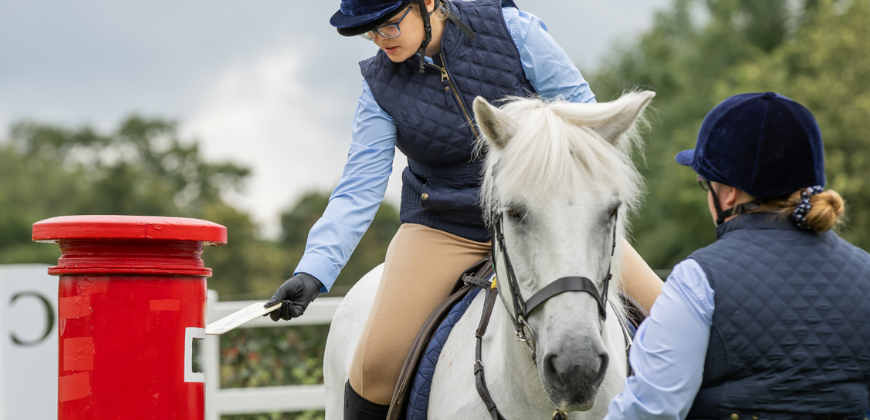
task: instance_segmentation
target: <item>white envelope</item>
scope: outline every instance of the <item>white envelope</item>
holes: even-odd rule
[[[281,302],[269,308],[264,308],[265,301],[254,303],[238,311],[206,326],[206,335],[220,335],[236,328],[248,322],[278,309],[281,307]]]

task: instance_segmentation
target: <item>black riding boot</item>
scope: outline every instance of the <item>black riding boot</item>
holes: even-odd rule
[[[382,405],[374,403],[365,399],[353,390],[348,380],[345,387],[345,397],[344,420],[383,420],[387,418],[389,409],[389,405]]]

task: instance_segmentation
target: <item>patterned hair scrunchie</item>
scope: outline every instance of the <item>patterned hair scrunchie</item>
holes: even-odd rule
[[[806,218],[812,207],[811,201],[811,197],[824,191],[824,186],[814,186],[805,189],[801,193],[801,203],[797,205],[793,213],[796,226],[803,229],[811,229],[811,227],[806,224]]]

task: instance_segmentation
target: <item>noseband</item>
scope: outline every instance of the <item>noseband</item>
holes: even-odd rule
[[[511,316],[518,340],[526,343],[531,350],[533,361],[536,365],[536,348],[537,334],[528,322],[528,318],[535,309],[553,297],[566,292],[581,292],[590,294],[597,303],[599,315],[602,324],[606,320],[609,284],[612,277],[611,271],[613,258],[615,254],[618,214],[614,217],[612,233],[613,240],[611,252],[611,259],[609,263],[607,273],[603,281],[603,290],[600,294],[595,284],[587,277],[572,276],[559,278],[538,291],[527,300],[523,298],[505,243],[503,224],[503,211],[493,207],[491,215],[491,229],[493,270],[497,266],[496,255],[500,252],[504,259],[504,263],[507,273],[497,273],[497,278],[501,281],[506,280],[512,299],[514,309]],[[526,328],[531,333],[531,341],[525,332]]]

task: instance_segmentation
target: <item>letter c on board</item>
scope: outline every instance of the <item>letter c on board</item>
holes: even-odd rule
[[[36,292],[25,291],[14,295],[11,299],[10,304],[14,304],[19,298],[26,297],[31,297],[39,299],[43,304],[46,311],[47,322],[45,330],[42,336],[38,339],[29,341],[21,340],[13,333],[11,333],[11,338],[15,344],[28,347],[38,345],[48,338],[54,326],[55,318],[53,307],[46,297]]]

